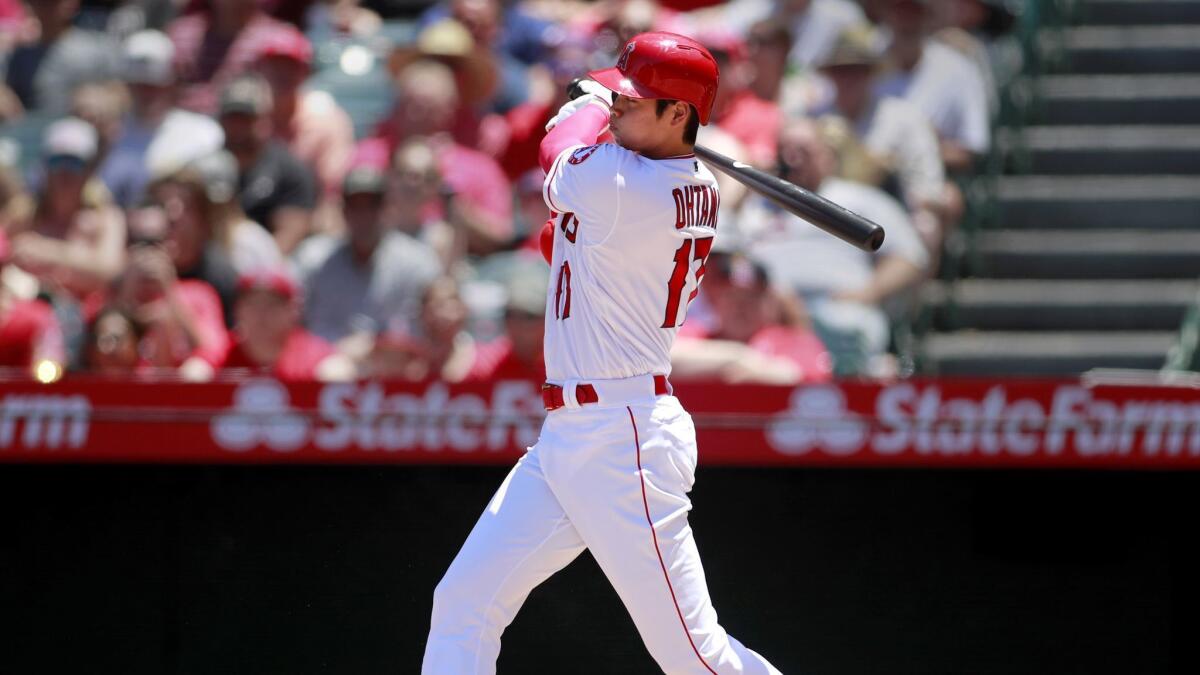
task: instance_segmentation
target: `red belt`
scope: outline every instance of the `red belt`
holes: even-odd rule
[[[548,383],[544,383],[541,391],[545,410],[552,411],[565,406],[563,387]],[[576,401],[581,405],[599,402],[599,397],[594,387],[587,383],[578,383],[575,388]],[[655,396],[671,394],[671,388],[665,375],[654,375]]]

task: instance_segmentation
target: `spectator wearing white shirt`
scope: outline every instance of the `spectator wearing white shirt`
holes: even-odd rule
[[[866,373],[886,373],[886,352],[890,338],[890,321],[884,305],[898,304],[909,289],[926,277],[930,257],[902,206],[877,188],[833,177],[837,162],[831,146],[822,137],[816,122],[801,119],[785,126],[779,141],[780,176],[882,225],[887,233],[883,247],[877,254],[868,254],[839,240],[761,198],[751,198],[738,216],[736,228],[750,256],[764,264],[773,280],[802,296],[810,314],[826,335],[837,335],[837,342],[854,343],[857,353],[835,355],[864,360]]]
[[[954,186],[947,184],[936,134],[922,112],[908,101],[892,96],[879,96],[872,88],[880,60],[875,34],[865,25],[843,32],[829,59],[823,64],[822,71],[833,85],[832,100],[820,112],[844,117],[850,138],[838,148],[842,155],[840,176],[878,186],[894,184],[894,194],[907,205],[914,224],[931,250],[939,248],[944,229],[955,222],[961,215],[951,206],[959,201],[948,196]],[[860,156],[861,161],[852,162],[847,155]]]
[[[934,22],[929,0],[891,0],[883,6],[883,18],[891,34],[888,56],[892,70],[876,83],[876,93],[904,98],[921,109],[939,135],[941,155],[945,166],[950,172],[967,172],[972,168],[975,158],[987,151],[990,144],[990,122],[987,89],[978,69],[961,53],[928,36]]]
[[[122,45],[120,76],[129,89],[131,105],[129,113],[121,122],[119,132],[98,172],[119,206],[127,210],[140,206],[152,173],[161,175],[177,170],[194,159],[214,152],[222,147],[224,136],[219,124],[211,118],[177,108],[176,80],[173,68],[174,46],[165,34],[153,29],[132,34]]]
[[[747,32],[752,24],[768,19],[778,22],[787,29],[794,38],[789,53],[789,66],[799,70],[811,70],[819,66],[829,55],[839,34],[847,28],[867,22],[860,5],[850,0],[734,0],[720,9],[722,22],[742,32]]]

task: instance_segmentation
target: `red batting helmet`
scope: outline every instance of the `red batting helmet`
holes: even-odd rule
[[[717,63],[706,48],[691,38],[669,32],[647,32],[635,36],[625,45],[615,67],[590,72],[588,76],[618,94],[634,98],[672,99],[684,101],[695,107],[701,124],[707,124],[717,89],[719,76]]]

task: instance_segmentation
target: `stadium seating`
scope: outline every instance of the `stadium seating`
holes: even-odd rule
[[[997,134],[990,174],[981,178],[983,201],[974,204],[977,228],[967,228],[968,247],[957,278],[933,286],[924,294],[931,332],[924,336],[919,353],[924,371],[939,374],[1075,374],[1094,368],[1160,368],[1196,292],[1200,255],[1200,135],[1200,95],[1200,3],[1107,1],[1077,3],[1061,27],[1046,22],[1027,32],[1037,47],[1027,74],[1028,108],[1008,117]]]

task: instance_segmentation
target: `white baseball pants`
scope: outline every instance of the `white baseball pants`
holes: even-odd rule
[[[586,548],[590,550],[628,610],[650,654],[666,674],[779,674],[769,662],[724,632],[711,603],[700,558],[687,518],[697,458],[694,425],[675,396],[644,396],[614,402],[601,391],[601,402],[582,406],[571,404],[548,415],[536,445],[518,462],[497,491],[434,592],[432,622],[421,671],[425,675],[470,675],[495,673],[502,635],[534,587],[571,562]]]

